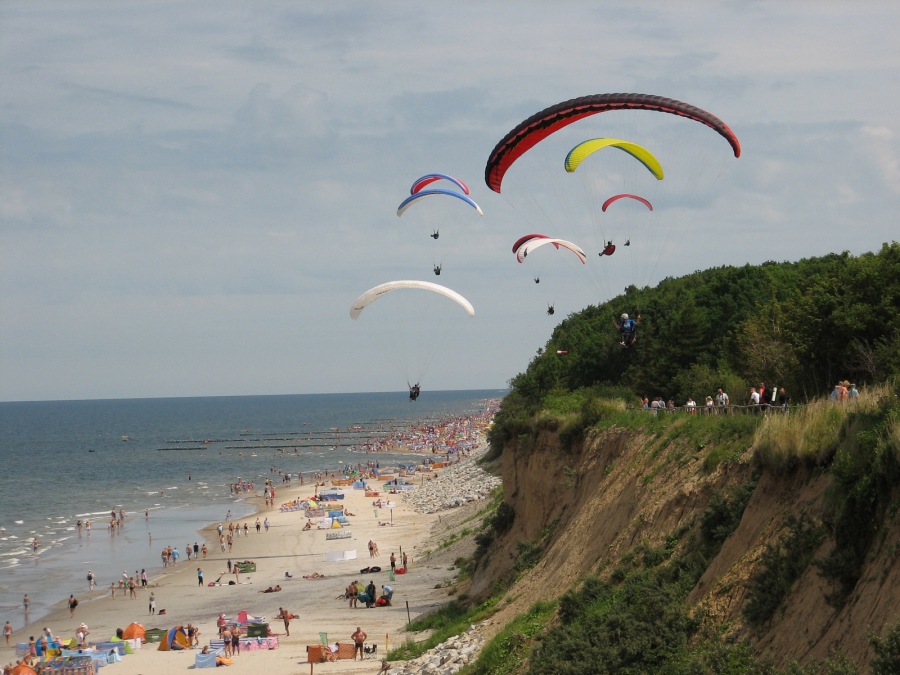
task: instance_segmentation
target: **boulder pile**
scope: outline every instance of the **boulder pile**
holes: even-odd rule
[[[486,452],[487,444],[483,442],[465,458],[449,467],[440,470],[436,476],[404,494],[404,500],[416,511],[425,514],[457,507],[472,501],[483,499],[495,488],[502,484],[501,478],[491,475],[476,465],[476,461]]]
[[[454,675],[466,665],[475,661],[484,644],[484,639],[480,634],[477,627],[472,624],[467,631],[460,635],[452,637],[416,658],[394,667],[388,671],[388,675]]]

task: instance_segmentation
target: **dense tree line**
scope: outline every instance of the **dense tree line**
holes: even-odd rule
[[[527,409],[537,405],[549,391],[601,386],[626,388],[636,395],[661,396],[683,403],[689,395],[700,402],[723,386],[737,404],[749,398],[749,387],[763,381],[770,386],[785,387],[795,402],[827,393],[839,379],[850,379],[861,385],[885,379],[900,372],[900,244],[892,242],[876,253],[853,256],[846,252],[792,262],[714,268],[675,279],[666,279],[653,288],[629,287],[623,295],[569,316],[556,327],[547,345],[523,372],[510,380],[514,401]],[[611,322],[623,313],[642,317],[635,346],[628,349],[620,347],[618,334]]]

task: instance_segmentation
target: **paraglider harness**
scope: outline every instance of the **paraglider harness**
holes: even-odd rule
[[[555,309],[554,305],[550,304],[552,305],[548,305],[547,314],[550,315],[554,315],[555,311]]]
[[[626,348],[633,346],[636,340],[636,332],[637,326],[641,319],[640,314],[636,320],[632,319],[626,319],[620,324],[613,320],[613,323],[620,332],[621,334],[621,345]]]
[[[418,383],[415,385],[408,385],[409,389],[409,401],[416,401],[420,393],[420,387]]]
[[[436,265],[433,270],[435,275],[439,275],[441,274],[442,266],[443,265]]]

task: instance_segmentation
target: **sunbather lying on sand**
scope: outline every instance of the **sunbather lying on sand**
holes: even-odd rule
[[[276,587],[268,587],[267,589],[258,591],[260,593],[269,593],[278,592],[282,590],[281,586],[279,585],[274,586]]]
[[[324,578],[327,576],[326,575],[318,573],[319,572],[315,572],[309,575],[303,575],[304,580],[305,579],[317,579]]]

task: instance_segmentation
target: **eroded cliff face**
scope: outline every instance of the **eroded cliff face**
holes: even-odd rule
[[[750,448],[710,472],[703,471],[703,460],[713,447],[688,447],[684,441],[649,438],[636,432],[613,429],[591,435],[569,452],[562,450],[556,433],[549,431],[509,444],[501,454],[505,499],[516,513],[512,528],[496,541],[479,565],[470,593],[487,592],[496,580],[508,578],[516,561],[518,541],[547,543],[541,561],[509,590],[506,605],[495,618],[497,628],[538,601],[556,598],[590,574],[603,574],[637,544],[659,545],[674,533],[696,528],[713,494],[752,479]],[[704,609],[708,621],[730,626],[729,631],[747,640],[777,664],[825,658],[837,648],[861,665],[870,657],[867,635],[900,618],[900,530],[895,519],[889,519],[867,560],[862,580],[841,610],[829,606],[824,597],[830,589],[811,564],[770,621],[756,630],[745,625],[741,613],[747,599],[747,581],[766,545],[779,540],[787,514],[805,512],[818,520],[823,516],[830,475],[799,470],[788,477],[762,474],[736,530],[728,537],[689,596],[690,606]],[[826,539],[816,556],[825,555],[834,544]]]

